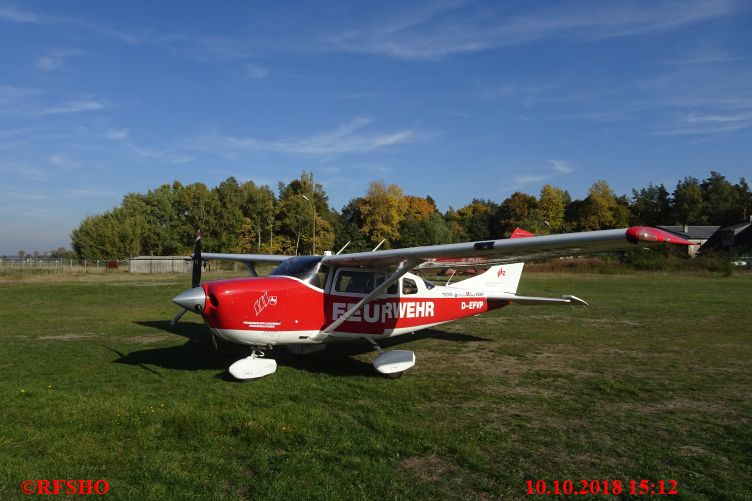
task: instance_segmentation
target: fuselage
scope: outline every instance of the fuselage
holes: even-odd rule
[[[384,271],[339,268],[312,280],[282,275],[243,278],[213,281],[202,284],[206,299],[202,314],[213,333],[223,339],[231,342],[250,345],[305,344],[323,342],[312,338],[356,304],[378,284],[384,280]],[[469,290],[454,286],[436,286],[415,275],[408,273],[379,296],[368,303],[327,337],[326,342],[366,337],[383,338],[409,333],[454,320],[481,313],[507,305],[507,301],[489,301],[482,291]]]

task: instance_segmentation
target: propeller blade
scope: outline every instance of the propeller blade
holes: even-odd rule
[[[173,326],[180,320],[187,310],[184,308],[178,312],[171,322],[172,327]]]
[[[192,257],[193,261],[192,276],[192,287],[194,288],[199,286],[201,279],[202,266],[201,249],[201,230],[197,230],[194,248],[194,253]]]

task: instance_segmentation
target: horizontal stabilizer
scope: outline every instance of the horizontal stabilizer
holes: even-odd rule
[[[588,303],[578,297],[571,295],[563,295],[559,298],[536,297],[526,296],[519,296],[515,294],[497,294],[495,293],[488,296],[488,301],[510,301],[508,302],[524,305],[551,305],[553,304],[579,306],[588,306]]]

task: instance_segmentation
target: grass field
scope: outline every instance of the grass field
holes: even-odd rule
[[[591,302],[590,309],[514,306],[404,338],[404,347],[416,351],[417,366],[397,381],[378,378],[370,364],[374,355],[366,344],[334,347],[321,353],[298,359],[281,347],[270,353],[279,363],[278,373],[257,382],[235,383],[225,369],[248,351],[240,346],[213,353],[198,317],[189,315],[174,333],[167,326],[176,309],[168,299],[188,287],[188,276],[52,276],[0,281],[5,303],[0,311],[0,499],[23,499],[19,486],[26,479],[107,479],[110,498],[187,499],[441,499],[556,498],[526,495],[526,480],[599,479],[676,480],[679,494],[671,499],[752,499],[752,274],[730,276],[645,274],[587,275],[537,273],[524,276],[519,293],[544,295],[575,294]]]

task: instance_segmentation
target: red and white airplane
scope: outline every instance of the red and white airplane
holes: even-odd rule
[[[688,245],[692,243],[667,232],[647,227],[539,236],[517,229],[510,239],[418,247],[347,254],[290,257],[271,255],[202,253],[199,231],[193,257],[193,286],[171,300],[183,308],[174,321],[187,310],[200,314],[208,327],[216,347],[216,338],[251,346],[251,355],[234,363],[228,370],[237,379],[252,379],[274,373],[277,362],[264,356],[263,350],[284,344],[297,354],[313,353],[333,342],[364,340],[371,343],[379,354],[373,362],[375,369],[386,377],[396,378],[415,364],[415,353],[405,350],[381,351],[378,340],[411,333],[447,322],[497,309],[515,303],[525,305],[587,305],[582,299],[569,295],[553,298],[520,296],[516,294],[524,262],[535,259],[616,251],[635,245],[663,243]],[[451,284],[436,285],[410,272],[419,268],[490,266],[485,273]],[[243,261],[251,277],[211,281],[200,284],[202,261],[209,259]],[[278,267],[267,276],[259,277],[255,270],[255,263],[277,263]]]

